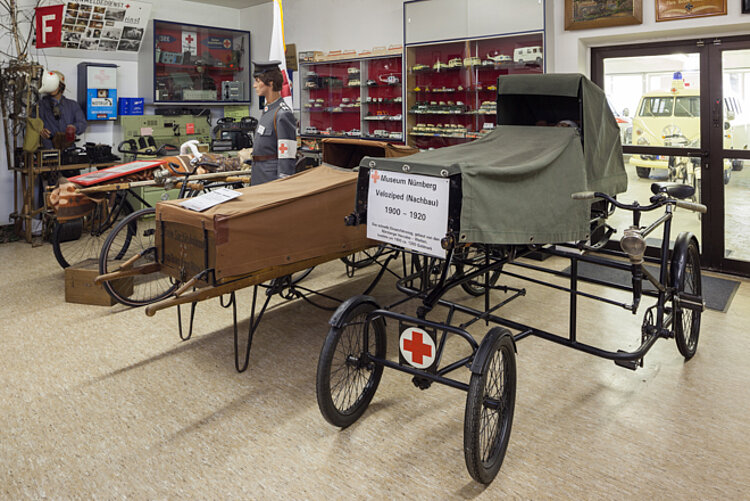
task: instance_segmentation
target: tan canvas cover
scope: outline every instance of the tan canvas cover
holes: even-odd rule
[[[171,223],[188,226],[205,232],[212,248],[209,253],[217,279],[241,275],[270,267],[288,264],[314,257],[360,249],[374,243],[366,239],[365,226],[351,227],[344,225],[344,218],[351,212],[356,190],[357,173],[338,169],[324,165],[277,181],[238,190],[243,193],[240,197],[201,212],[191,211],[180,206],[178,200],[157,203],[157,221],[164,221],[165,235]],[[184,242],[185,245],[203,245],[204,238],[197,242]],[[175,255],[176,249],[159,249],[169,255]],[[161,231],[162,224],[157,224],[157,231]]]
[[[322,140],[322,161],[327,164],[350,169],[359,166],[360,162],[365,156],[374,157],[402,157],[416,153],[420,150],[410,146],[400,145],[382,141],[340,138],[326,138]]]

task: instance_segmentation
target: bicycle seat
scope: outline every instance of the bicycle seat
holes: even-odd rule
[[[692,186],[680,183],[670,182],[654,182],[651,186],[651,190],[653,194],[665,193],[672,198],[682,199],[691,198],[695,193],[695,188]]]

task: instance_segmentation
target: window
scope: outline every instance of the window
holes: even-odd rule
[[[651,98],[644,98],[639,113],[640,116],[671,116],[674,99],[671,97],[653,97]]]
[[[699,96],[692,96],[690,97],[676,97],[674,116],[679,117],[700,117],[700,100]]]

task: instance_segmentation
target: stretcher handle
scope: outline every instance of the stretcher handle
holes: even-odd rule
[[[197,281],[197,277],[194,277],[180,287],[174,294],[175,297],[178,297],[191,288],[192,288]]]
[[[596,193],[593,191],[584,191],[582,192],[578,192],[571,194],[571,198],[575,200],[583,200],[596,198]]]
[[[682,200],[676,200],[675,202],[676,206],[682,208],[696,212],[702,213],[706,213],[707,209],[706,205],[698,203],[684,201]]]

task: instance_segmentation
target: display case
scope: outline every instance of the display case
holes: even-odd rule
[[[250,55],[250,32],[235,30],[153,20],[153,93],[154,103],[217,103],[248,104],[251,100]]]
[[[497,122],[496,106],[497,78],[502,75],[521,73],[540,73],[544,72],[543,36],[541,32],[536,34],[478,39],[432,44],[414,45],[406,47],[406,72],[407,144],[422,149],[450,146],[475,139],[491,131]]]
[[[300,64],[301,92],[301,134],[303,138],[346,137],[356,137],[403,142],[402,56],[387,56]]]

